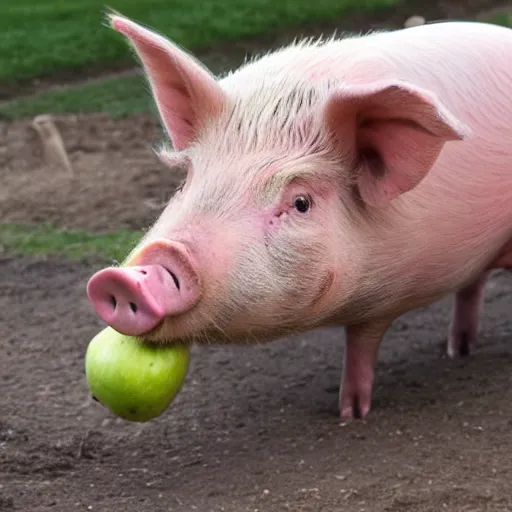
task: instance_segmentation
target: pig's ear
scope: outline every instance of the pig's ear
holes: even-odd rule
[[[111,27],[128,38],[140,59],[146,74],[161,117],[170,137],[175,150],[180,151],[190,145],[197,133],[201,123],[220,112],[226,99],[223,91],[213,75],[190,55],[162,36],[122,16],[111,14],[109,20]]]
[[[325,113],[327,124],[332,129],[338,147],[351,164],[360,195],[365,202],[374,206],[381,206],[419,184],[436,161],[446,141],[463,140],[467,134],[466,128],[431,94],[414,86],[396,81],[382,81],[369,85],[350,85],[334,91],[327,101]]]

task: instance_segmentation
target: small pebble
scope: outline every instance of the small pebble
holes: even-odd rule
[[[418,15],[414,15],[407,19],[404,25],[404,28],[409,28],[417,26],[423,25],[427,22],[426,21],[424,17]]]

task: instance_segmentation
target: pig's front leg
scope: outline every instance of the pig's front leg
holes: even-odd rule
[[[452,318],[448,340],[447,348],[447,352],[450,358],[464,357],[468,356],[475,345],[477,340],[479,320],[479,312],[486,276],[485,273],[469,285],[456,292],[454,296]]]
[[[352,418],[361,419],[369,413],[371,405],[375,366],[379,347],[384,335],[392,321],[381,321],[373,323],[346,327],[346,345],[339,399],[340,417],[345,418]]]

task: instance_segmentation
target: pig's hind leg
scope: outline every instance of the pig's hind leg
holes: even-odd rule
[[[474,348],[477,340],[478,334],[480,308],[482,300],[483,291],[486,279],[486,272],[478,277],[475,281],[456,292],[453,299],[453,305],[452,318],[449,333],[447,347],[447,353],[450,358],[465,357],[469,356],[471,352]]]
[[[453,303],[453,307],[452,320],[448,339],[447,352],[450,358],[464,357],[470,354],[476,343],[478,334],[479,316],[483,292],[487,274],[483,273],[473,282],[455,293]],[[487,270],[502,268],[512,270],[512,239],[505,244],[498,256],[489,266]]]

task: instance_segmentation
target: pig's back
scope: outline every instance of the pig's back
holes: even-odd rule
[[[512,112],[512,102],[510,98],[512,90],[512,30],[501,26],[472,22],[442,22],[389,32],[376,32],[368,35],[321,42],[304,42],[264,56],[248,63],[235,73],[222,80],[224,86],[239,94],[250,94],[264,83],[280,80],[287,75],[321,83],[327,79],[351,83],[365,83],[386,78],[404,80],[435,92],[443,103],[462,121],[474,129],[484,128],[487,134],[479,133],[490,141],[495,140],[495,133],[500,133],[502,137],[512,133],[512,123],[508,123],[508,117]],[[512,144],[512,134],[509,140]]]
[[[397,79],[407,81],[436,93],[439,99],[456,117],[470,128],[471,134],[466,143],[450,143],[446,145],[436,167],[424,184],[436,177],[453,183],[455,159],[460,173],[464,173],[468,187],[474,186],[468,175],[484,174],[512,190],[512,78],[512,30],[501,26],[472,22],[443,22],[389,32],[376,32],[370,35],[288,47],[248,64],[238,72],[225,79],[225,84],[243,94],[252,88],[257,89],[263,80],[268,83],[288,75],[299,76],[308,81],[325,82],[325,78],[350,83],[366,83],[380,79]],[[481,169],[474,169],[479,162]],[[493,180],[486,180],[490,186]],[[443,170],[449,166],[449,172]]]
[[[451,142],[446,144],[435,167],[418,189],[418,194],[427,193],[431,198],[441,189],[444,195],[451,186],[452,200],[474,198],[477,184],[483,201],[493,199],[495,208],[503,199],[503,212],[512,220],[512,30],[501,26],[467,22],[447,22],[416,27],[394,33],[378,34],[374,36],[374,48],[369,53],[374,59],[379,51],[384,58],[374,66],[383,77],[406,80],[436,93],[440,101],[461,121],[469,127],[471,135],[463,142]]]
[[[509,95],[512,88],[512,30],[504,27],[480,23],[462,22],[448,22],[421,26],[395,32],[376,34],[368,38],[367,49],[363,50],[362,63],[375,58],[374,69],[368,71],[368,79],[375,79],[375,72],[383,77],[400,79],[408,81],[437,93],[441,101],[461,120],[470,124],[475,123],[483,115],[492,120],[491,124],[497,126],[505,126],[504,110],[512,113],[512,104],[509,100]],[[354,60],[356,70],[360,70],[363,66]],[[350,70],[346,71],[350,81]]]
[[[258,88],[264,81],[268,84],[287,75],[321,83],[326,79],[351,83],[364,83],[387,78],[407,81],[436,93],[440,101],[461,121],[470,128],[470,136],[463,142],[450,142],[445,145],[434,167],[417,187],[394,202],[390,215],[399,210],[403,211],[393,244],[398,254],[408,254],[408,269],[416,268],[418,273],[427,272],[429,265],[439,269],[440,287],[446,274],[463,282],[477,265],[483,265],[491,253],[510,241],[512,232],[512,30],[498,26],[466,22],[448,22],[421,26],[394,32],[384,32],[325,43],[292,47],[264,57],[226,79],[226,85],[240,92]],[[423,282],[422,276],[411,275],[411,283]],[[430,260],[425,264],[425,246],[428,250]],[[395,265],[397,272],[404,273],[400,265]]]
[[[434,196],[442,181],[459,197],[475,188],[474,180],[483,181],[480,188],[482,194],[493,195],[497,186],[504,190],[510,190],[508,199],[512,205],[512,88],[512,30],[501,26],[472,22],[443,22],[389,32],[376,32],[366,36],[316,42],[304,42],[261,57],[221,80],[223,86],[237,95],[259,97],[259,89],[276,83],[274,94],[280,94],[283,77],[294,77],[292,81],[318,82],[319,86],[328,80],[343,83],[367,83],[380,79],[395,79],[407,81],[436,93],[440,101],[461,121],[470,128],[470,137],[463,143],[447,143],[435,167],[417,190],[421,192],[433,182],[434,190],[426,191]]]
[[[464,144],[455,142],[447,144],[438,163],[438,167],[453,167],[452,158],[458,159],[459,167],[472,168],[477,161],[488,165],[479,172],[499,173],[503,186],[507,182],[512,189],[512,74],[512,30],[501,26],[467,22],[447,22],[416,27],[392,33],[375,34],[368,39],[368,48],[362,51],[362,61],[353,60],[354,80],[359,81],[387,78],[404,80],[436,93],[439,100],[461,121],[469,127],[470,135]],[[347,70],[346,80],[351,81],[351,71]]]

